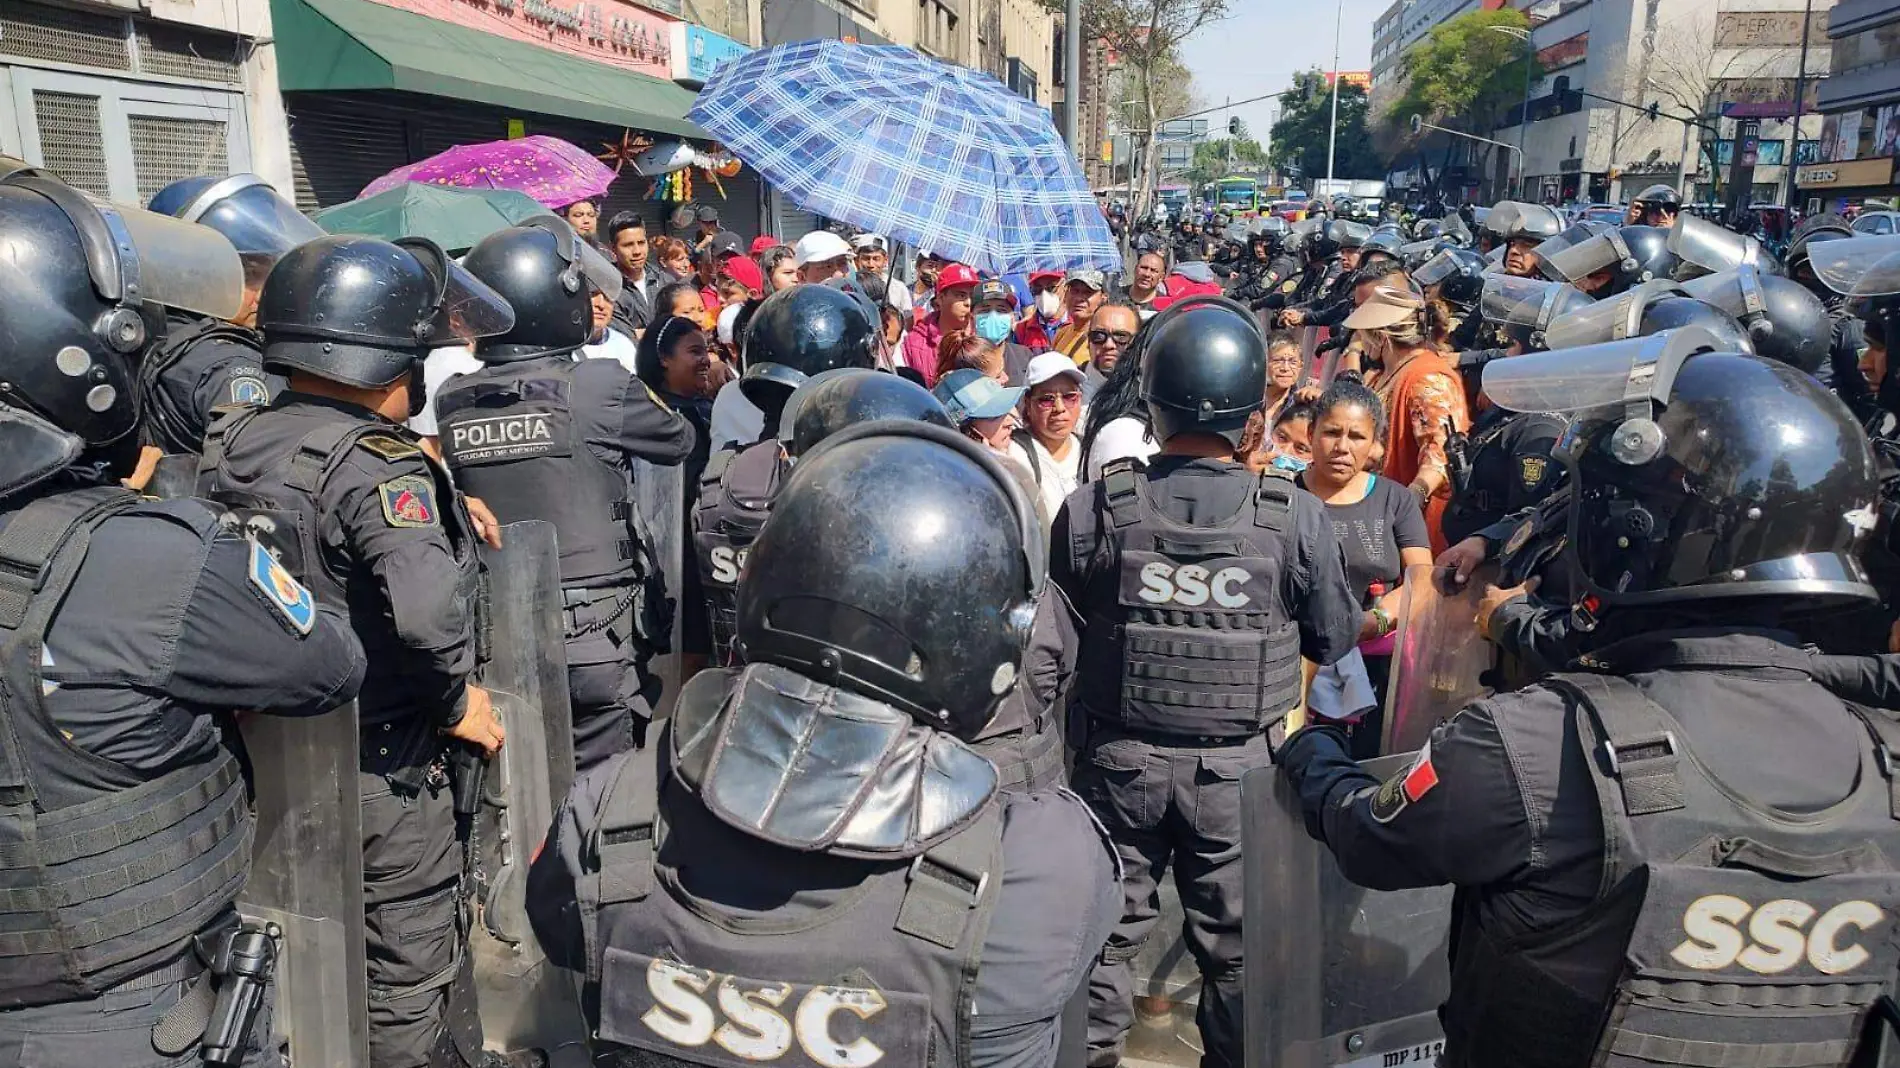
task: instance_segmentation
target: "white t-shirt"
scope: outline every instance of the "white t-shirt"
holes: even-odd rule
[[[1078,487],[1082,453],[1079,440],[1074,440],[1065,460],[1058,460],[1032,435],[1026,435],[1026,442],[1020,439],[1012,443],[1015,453],[1033,452],[1033,457],[1026,454],[1019,456],[1038,479],[1038,487],[1046,514],[1053,518],[1057,514],[1068,497]]]
[[[1144,462],[1159,451],[1159,445],[1152,440],[1142,422],[1133,416],[1123,416],[1110,421],[1097,434],[1087,459],[1086,470],[1087,481],[1100,479],[1103,467],[1117,459],[1132,457]]]
[[[583,347],[579,354],[581,358],[609,358],[617,360],[630,375],[637,374],[637,345],[632,339],[617,329],[609,327],[598,342]]]
[[[450,346],[432,350],[425,360],[424,368],[425,388],[425,403],[420,413],[406,423],[409,429],[422,436],[437,436],[439,432],[436,411],[436,399],[443,385],[453,376],[477,372],[483,365],[466,346]]]
[[[759,440],[764,431],[765,414],[747,399],[739,389],[740,382],[736,379],[722,386],[713,403],[709,425],[711,446],[715,451],[728,442],[735,441],[746,444]]]

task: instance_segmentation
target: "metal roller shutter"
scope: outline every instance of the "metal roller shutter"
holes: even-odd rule
[[[334,98],[333,94],[286,94],[296,204],[301,211],[310,212],[354,199],[366,184],[383,174],[410,161],[405,145],[404,123],[399,115]]]

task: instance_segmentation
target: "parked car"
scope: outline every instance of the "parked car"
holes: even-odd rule
[[[1858,233],[1887,235],[1900,232],[1900,212],[1886,210],[1862,211],[1852,223],[1852,230]]]
[[[1572,210],[1570,217],[1571,224],[1582,221],[1599,221],[1620,224],[1626,216],[1627,208],[1623,205],[1603,203],[1593,203],[1580,206]]]

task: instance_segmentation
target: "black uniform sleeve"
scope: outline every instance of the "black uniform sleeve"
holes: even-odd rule
[[[1539,844],[1532,812],[1512,757],[1487,702],[1468,707],[1438,728],[1412,763],[1382,783],[1350,758],[1344,733],[1335,726],[1307,727],[1283,746],[1280,761],[1295,787],[1310,834],[1327,844],[1348,880],[1371,889],[1391,890],[1451,883],[1466,886],[1495,884],[1523,876],[1534,864]]]
[[[276,376],[267,376],[257,353],[245,347],[214,338],[200,343],[216,352],[218,357],[206,370],[194,387],[194,411],[198,413],[205,427],[209,426],[214,408],[236,404],[265,405],[280,391],[279,383],[271,380]]]
[[[1543,603],[1531,597],[1518,597],[1500,606],[1491,617],[1490,627],[1493,643],[1506,652],[1519,658],[1526,671],[1537,676],[1560,670],[1578,655],[1577,638],[1568,610],[1563,606]]]
[[[250,578],[252,552],[248,540],[222,535],[213,544],[183,615],[166,693],[177,701],[214,709],[294,716],[321,714],[353,698],[362,684],[365,665],[364,653],[339,605],[321,605],[307,634],[300,630],[277,602]]]
[[[1356,647],[1363,612],[1348,582],[1342,550],[1324,517],[1318,500],[1303,490],[1295,490],[1293,511],[1296,547],[1295,565],[1285,570],[1287,602],[1300,627],[1302,656],[1322,665],[1332,664]]]
[[[574,375],[577,391],[600,398],[601,408],[587,434],[588,447],[607,462],[618,463],[629,456],[662,466],[681,464],[693,451],[696,440],[694,428],[684,415],[667,407],[638,377],[628,374],[616,360],[586,360]]]
[[[461,572],[440,513],[456,504],[438,499],[431,501],[433,516],[422,526],[392,519],[381,488],[398,479],[413,478],[420,484],[434,485],[434,476],[421,455],[394,460],[377,460],[359,448],[345,464],[345,468],[326,482],[325,495],[334,497],[334,505],[324,510],[344,526],[350,546],[384,591],[400,646],[386,653],[400,659],[418,694],[433,695],[436,707],[419,710],[448,724],[459,718],[476,655],[474,617],[461,592]]]
[[[1039,712],[1054,707],[1066,690],[1077,667],[1079,643],[1076,614],[1064,589],[1052,583],[1045,587],[1040,599],[1024,661],[1024,673]]]
[[[1072,513],[1074,509],[1089,507],[1087,494],[1093,492],[1094,483],[1086,483],[1066,500],[1055,516],[1051,527],[1049,559],[1049,578],[1051,583],[1059,588],[1072,606],[1081,604],[1083,591],[1087,578],[1081,566],[1083,562],[1075,559],[1072,549]]]
[[[526,884],[526,909],[535,937],[553,965],[580,973],[586,969],[586,948],[581,925],[578,883],[588,867],[583,860],[583,848],[588,829],[598,826],[598,810],[609,786],[625,758],[609,760],[578,776],[556,813],[546,838],[531,864]]]

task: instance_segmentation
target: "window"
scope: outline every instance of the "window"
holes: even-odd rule
[[[19,108],[21,151],[27,160],[46,167],[76,187],[101,197],[142,204],[167,183],[191,175],[243,171],[251,166],[242,95],[186,86],[145,84],[25,67],[12,67],[10,78]]]

